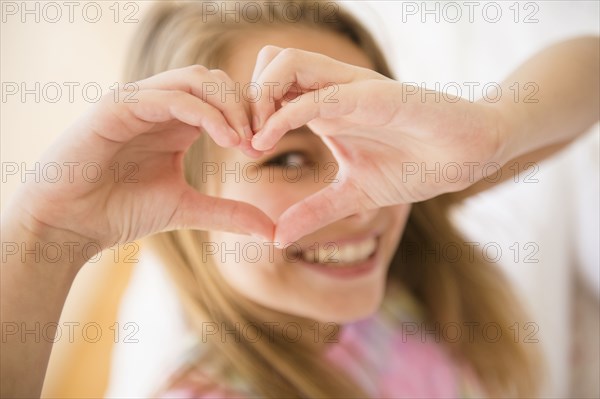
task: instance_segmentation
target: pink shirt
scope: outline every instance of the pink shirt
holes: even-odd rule
[[[414,330],[402,329],[402,323],[420,323],[420,311],[418,305],[407,295],[399,290],[393,290],[386,295],[387,299],[381,309],[374,316],[342,326],[336,343],[331,344],[325,357],[344,371],[358,383],[373,398],[480,398],[485,396],[473,375],[465,365],[460,365],[446,352],[445,347],[429,338],[423,339],[420,333],[414,335]],[[161,396],[167,398],[245,398],[244,392],[248,392],[243,381],[233,376],[219,383],[212,382],[204,375],[194,372]]]

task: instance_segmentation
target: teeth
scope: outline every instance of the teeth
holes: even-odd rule
[[[377,242],[376,238],[370,238],[357,243],[341,245],[341,246],[331,244],[320,246],[306,250],[302,252],[302,258],[307,262],[324,264],[331,267],[341,267],[350,266],[354,263],[361,262],[367,259],[372,255],[376,248]]]

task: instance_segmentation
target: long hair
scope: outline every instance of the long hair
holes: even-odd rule
[[[388,280],[397,282],[424,306],[427,324],[439,328],[450,323],[470,329],[458,339],[449,340],[442,334],[444,342],[454,356],[470,365],[487,393],[494,396],[531,396],[537,391],[536,348],[514,340],[511,326],[524,321],[524,315],[508,282],[496,267],[487,263],[475,253],[471,259],[455,262],[439,256],[421,256],[423,248],[434,248],[465,241],[451,226],[448,215],[449,195],[413,205],[404,233],[390,268]],[[221,69],[234,39],[242,37],[245,32],[267,26],[280,27],[290,24],[290,17],[282,13],[283,7],[269,7],[266,2],[251,2],[262,14],[261,19],[229,18],[222,22],[220,13],[211,12],[205,1],[182,2],[161,2],[150,10],[140,27],[131,48],[126,75],[127,81],[135,81],[166,70],[197,64],[213,69]],[[321,354],[314,346],[288,342],[281,335],[262,331],[264,339],[249,341],[244,333],[238,334],[239,342],[210,335],[201,356],[196,362],[204,370],[211,370],[215,378],[235,372],[246,382],[251,392],[270,398],[295,397],[366,397],[365,393],[340,372],[324,361]],[[206,232],[188,230],[158,233],[150,241],[175,281],[192,325],[199,333],[208,320],[232,332],[250,324],[259,328],[276,313],[237,295],[221,276],[214,261],[202,254],[202,243],[208,241]],[[393,77],[383,54],[368,31],[353,17],[332,1],[286,0],[279,2],[299,10],[293,23],[305,29],[317,29],[344,35],[366,53],[379,73]],[[211,143],[205,134],[192,145],[184,159],[185,178],[192,187],[207,193],[211,189],[202,183],[195,166],[211,158]],[[493,343],[486,337],[484,328],[489,322],[501,329]],[[286,318],[303,326],[314,325],[314,321],[277,313],[277,319]],[[336,13],[322,11],[333,6]],[[235,2],[237,7],[243,7],[245,2]]]

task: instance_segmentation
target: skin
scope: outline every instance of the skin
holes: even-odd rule
[[[443,193],[472,194],[490,187],[484,178],[496,171],[486,166],[495,164],[505,167],[503,175],[505,180],[513,166],[538,162],[566,145],[598,120],[599,99],[598,88],[599,51],[597,37],[585,37],[562,42],[543,50],[522,65],[503,82],[495,102],[482,99],[474,103],[461,98],[436,100],[424,94],[430,90],[416,89],[367,69],[349,65],[319,54],[296,49],[267,46],[260,51],[253,76],[255,84],[276,84],[284,88],[286,83],[293,82],[301,95],[277,110],[273,105],[289,94],[279,89],[251,104],[255,132],[251,145],[258,150],[268,150],[289,130],[306,125],[323,140],[335,156],[339,166],[340,184],[331,185],[290,207],[276,222],[275,240],[282,242],[292,241],[332,222],[361,210],[423,201]],[[516,100],[507,93],[515,82],[533,82],[541,89],[535,101]],[[425,172],[450,166],[458,169],[457,178],[431,177]],[[313,97],[324,98],[328,83],[333,81],[337,89],[335,102],[315,101]],[[408,171],[407,166],[415,168],[414,174]],[[320,89],[314,92],[315,81]]]
[[[297,240],[341,240],[341,234],[357,234],[377,225],[390,232],[389,242],[398,241],[403,219],[398,215],[397,226],[382,226],[390,220],[378,208],[407,204],[431,198],[444,193],[488,188],[472,181],[461,181],[456,184],[398,180],[395,173],[404,161],[422,162],[443,161],[495,161],[502,165],[519,157],[520,163],[537,162],[563,146],[598,121],[600,54],[597,37],[577,38],[548,47],[523,64],[501,85],[504,93],[515,82],[535,82],[540,86],[539,103],[515,103],[508,95],[493,105],[460,101],[451,104],[414,101],[402,101],[405,87],[370,70],[309,51],[267,45],[259,51],[252,79],[255,83],[299,81],[300,100],[275,110],[272,100],[282,99],[281,92],[249,106],[203,99],[203,83],[233,82],[226,73],[195,66],[164,72],[138,82],[137,103],[114,102],[112,92],[79,117],[42,157],[39,162],[95,162],[108,172],[111,165],[135,162],[140,167],[135,186],[108,178],[93,183],[77,178],[69,182],[67,176],[51,184],[30,182],[22,186],[5,208],[1,221],[3,243],[20,243],[27,248],[68,243],[80,248],[93,243],[101,250],[163,231],[183,228],[248,234],[284,243]],[[259,205],[202,195],[187,185],[182,174],[182,155],[205,130],[219,146],[234,148],[251,157],[274,147],[286,132],[307,125],[333,154],[340,170],[340,183],[326,185],[323,189],[297,183],[293,195],[309,195],[282,212],[284,191],[275,191],[269,207],[263,199]],[[65,250],[59,259],[38,261],[15,254],[2,258],[0,315],[2,323],[35,324],[57,323],[71,285],[87,258],[79,250],[71,257]],[[53,342],[21,339],[18,333],[3,339],[1,351],[1,397],[39,397]],[[347,302],[362,298],[350,289],[364,288],[370,303],[360,310],[366,315],[378,305],[384,273],[379,264],[371,278],[378,282],[345,282],[339,286],[346,296],[330,290],[330,281],[307,272],[285,275],[274,265],[254,278],[295,279],[320,288],[306,292],[312,305],[299,305],[300,295],[286,303],[290,311],[315,312],[313,304],[327,302],[316,293],[336,298],[324,313],[335,312],[340,319],[357,317],[359,312],[343,313]],[[307,92],[315,81],[339,83],[338,103],[315,104]],[[252,200],[247,193],[227,191],[223,185],[222,195]],[[318,36],[317,42],[329,41],[333,56],[339,43]],[[275,36],[268,41],[277,44],[283,37]],[[228,274],[239,274],[242,265]],[[238,79],[248,80],[246,71]],[[235,277],[227,277],[233,287]],[[291,294],[280,289],[280,296]]]
[[[241,247],[253,245],[262,248],[262,258],[256,262],[253,256],[240,256],[239,261],[220,262],[220,256],[214,256],[224,279],[242,295],[262,305],[282,312],[326,322],[345,322],[363,317],[377,310],[384,293],[387,269],[400,237],[411,207],[406,204],[357,212],[324,227],[296,241],[300,247],[316,246],[322,248],[337,248],[340,241],[363,238],[375,230],[380,237],[377,250],[380,256],[375,269],[365,275],[340,279],[304,266],[290,253],[284,254],[282,249],[274,248],[273,256],[270,260],[268,247],[255,238],[224,232],[210,232],[210,241],[234,249],[237,242]],[[215,179],[219,197],[246,202],[259,208],[275,221],[289,207],[330,184],[326,178],[333,170],[327,167],[336,164],[336,160],[321,139],[305,126],[285,134],[269,154],[265,154],[256,159],[234,149],[214,147],[219,162],[225,162],[227,170],[234,170],[236,162],[242,171],[254,162],[261,165],[261,179],[255,182],[253,177],[236,182],[234,177],[217,175]],[[276,31],[264,30],[238,41],[232,52],[236,61],[227,63],[224,69],[231,79],[244,85],[251,81],[257,55],[265,45],[271,44],[285,48],[295,48],[322,54],[348,64],[366,68],[374,68],[365,53],[344,37],[327,32],[289,28]],[[303,176],[297,181],[294,176],[298,169]],[[290,167],[288,176],[283,170]],[[299,170],[293,163],[302,165]]]

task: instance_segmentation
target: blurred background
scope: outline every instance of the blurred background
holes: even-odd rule
[[[457,224],[473,241],[496,243],[507,252],[515,242],[524,251],[520,257],[503,256],[501,264],[519,291],[539,329],[537,334],[550,366],[543,397],[599,397],[599,297],[599,131],[597,125],[567,149],[550,160],[540,163],[533,184],[511,180],[465,202],[453,212]],[[0,120],[2,174],[1,207],[21,183],[22,167],[33,168],[36,160],[58,135],[100,96],[122,84],[121,75],[130,38],[152,1],[44,2],[1,1],[0,78],[3,87]],[[508,73],[537,51],[554,42],[579,35],[600,33],[599,1],[501,1],[497,2],[401,1],[343,1],[376,34],[400,80],[469,97],[469,84],[478,100],[486,83],[500,82]],[[132,247],[108,251],[101,259],[86,266],[78,276],[60,322],[97,323],[104,334],[95,343],[76,334],[72,342],[62,337],[54,348],[44,390],[44,397],[147,397],[154,383],[186,348],[185,325],[170,285],[153,255]],[[133,254],[138,263],[124,262],[124,253]]]

